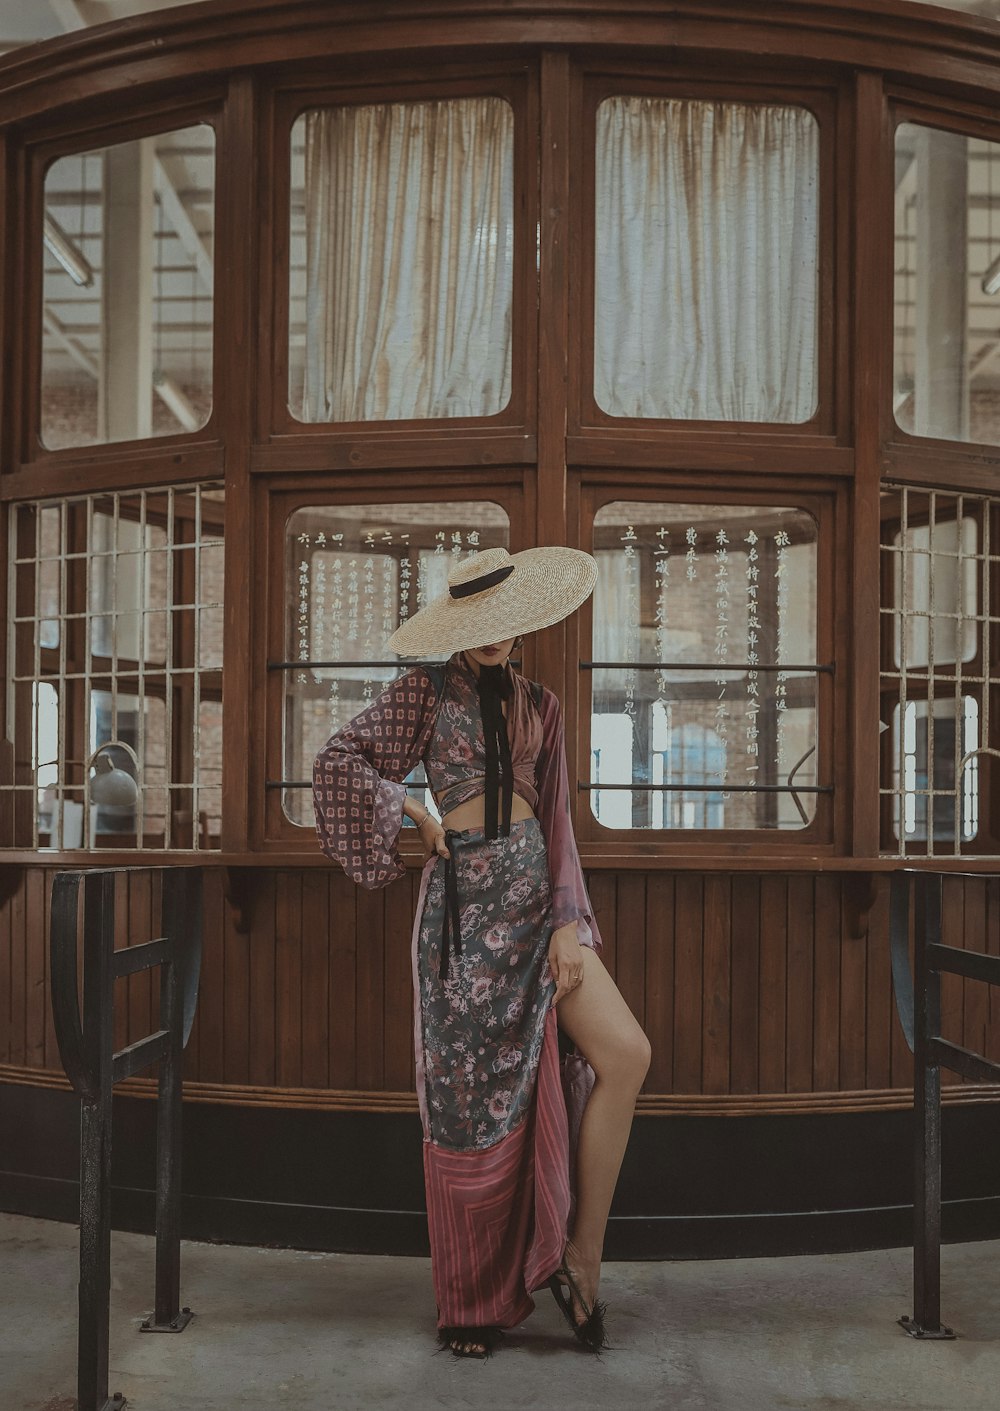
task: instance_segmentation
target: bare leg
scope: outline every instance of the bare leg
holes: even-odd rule
[[[578,1275],[582,1291],[591,1307],[597,1294],[607,1219],[631,1127],[635,1101],[650,1065],[649,1042],[597,954],[588,948],[584,952],[584,979],[579,986],[561,999],[556,1008],[558,1022],[591,1064],[597,1079],[583,1115],[577,1157],[577,1210],[568,1248],[572,1268]],[[577,1309],[577,1321],[584,1320]]]

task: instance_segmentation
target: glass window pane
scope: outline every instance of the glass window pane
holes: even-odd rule
[[[305,112],[292,131],[292,198],[290,242],[289,405],[292,415],[305,423],[493,416],[503,410],[510,398],[513,265],[513,109],[500,97],[474,97],[453,100],[322,108]]]
[[[803,108],[615,95],[601,103],[597,115],[595,240],[595,397],[599,408],[617,417],[801,423],[810,419],[817,407],[818,242],[818,123]]]
[[[936,520],[933,527],[928,523],[909,524],[893,536],[894,597],[894,662],[898,667],[905,662],[907,668],[926,668],[932,661],[937,665],[970,661],[976,656],[978,639],[977,590],[980,560],[977,553],[977,524],[971,516],[964,516],[960,522],[955,518]],[[947,515],[950,496],[937,496],[936,515]],[[909,500],[919,502],[922,496],[911,494]],[[919,513],[916,503],[910,511]]]
[[[310,782],[313,758],[331,734],[361,710],[407,667],[391,657],[385,644],[400,622],[442,591],[455,556],[509,544],[509,519],[504,509],[491,501],[308,506],[295,511],[286,522],[285,554],[286,574],[285,660],[302,664],[285,672],[283,776],[288,781]],[[292,823],[314,827],[310,787],[286,787],[283,791],[283,810]],[[422,765],[413,780],[423,781]]]
[[[899,428],[916,436],[1000,444],[1000,176],[1000,144],[912,123],[898,125],[895,140],[895,266],[894,415]]]
[[[209,125],[201,125],[61,158],[49,167],[45,182],[41,439],[49,449],[194,432],[206,424],[211,413],[214,267],[215,133]]]
[[[980,748],[978,700],[964,695],[956,722],[956,701],[948,698],[929,703],[925,700],[911,701],[893,708],[892,729],[893,756],[894,836],[902,843],[927,841],[929,820],[934,841],[969,842],[977,836],[979,817],[978,759],[974,752]]]
[[[816,521],[797,508],[617,501],[602,507],[594,519],[594,546],[600,569],[593,606],[593,689],[591,735],[591,803],[594,814],[605,826],[629,828],[802,828],[814,817],[818,780],[816,654]]]

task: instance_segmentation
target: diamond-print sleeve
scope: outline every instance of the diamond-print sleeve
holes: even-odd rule
[[[556,929],[575,920],[579,942],[600,952],[602,943],[584,878],[572,825],[565,746],[564,723],[558,697],[545,687],[540,708],[543,733],[542,744],[536,763],[538,794],[537,814],[545,836],[552,895],[552,926]]]
[[[316,824],[322,851],[341,864],[350,878],[367,889],[379,888],[403,875],[405,870],[396,846],[402,822],[406,789],[402,781],[419,760],[425,748],[433,722],[436,694],[432,681],[423,668],[415,668],[389,685],[371,704],[334,734],[317,756],[313,768],[313,793]]]

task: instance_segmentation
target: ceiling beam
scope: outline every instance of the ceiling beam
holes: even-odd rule
[[[214,291],[214,272],[212,259],[205,247],[200,234],[195,226],[185,205],[160,159],[156,155],[153,166],[154,186],[159,196],[163,210],[188,255],[192,258],[202,282],[209,293]]]
[[[184,203],[159,157],[154,155],[153,172],[154,184],[164,212],[174,229],[184,249],[192,259],[203,283],[210,294],[214,288],[214,271],[212,261]],[[80,8],[79,0],[48,0],[55,14],[65,31],[81,30],[89,25]]]
[[[97,361],[82,345],[79,341],[70,334],[62,323],[46,306],[43,310],[43,325],[45,330],[70,356],[83,370],[96,380],[100,374]]]

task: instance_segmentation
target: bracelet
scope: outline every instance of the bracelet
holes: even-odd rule
[[[425,812],[423,816],[420,820],[416,821],[415,825],[419,830],[427,820],[427,819],[431,817],[430,811],[425,808]]]

